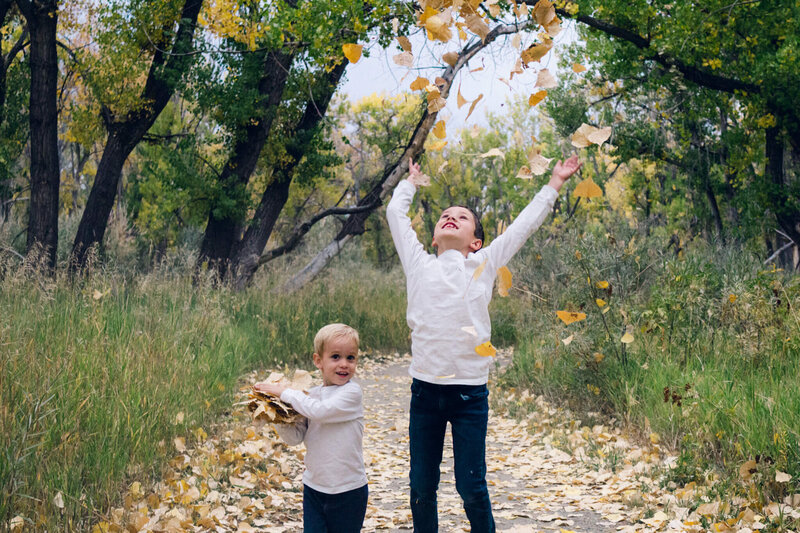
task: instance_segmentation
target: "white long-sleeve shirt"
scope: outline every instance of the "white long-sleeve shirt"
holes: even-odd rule
[[[412,360],[409,372],[412,377],[431,383],[479,385],[487,382],[492,358],[478,355],[474,348],[490,340],[491,324],[488,309],[498,268],[504,266],[542,223],[551,210],[559,192],[546,184],[509,227],[489,245],[466,256],[456,250],[447,250],[438,256],[426,252],[413,229],[407,213],[416,191],[413,184],[404,179],[397,186],[387,207],[387,219],[395,245],[407,279],[407,321],[411,330]],[[482,266],[482,271],[477,279],[473,279],[475,272]]]
[[[311,388],[307,395],[300,391],[288,389],[281,394],[281,400],[292,405],[295,410],[305,417],[293,425],[275,425],[277,432],[288,445],[295,445],[305,441],[306,449],[303,483],[313,489],[326,494],[337,494],[362,487],[368,483],[363,458],[362,444],[364,424],[363,418],[362,388],[352,380],[343,385],[321,386]]]

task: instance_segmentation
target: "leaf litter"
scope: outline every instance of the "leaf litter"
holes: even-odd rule
[[[506,390],[494,387],[495,375],[513,356],[513,349],[500,349],[490,382],[492,406],[487,435],[487,477],[498,533],[543,532],[620,531],[624,533],[725,531],[751,533],[787,517],[800,520],[800,495],[789,495],[783,503],[771,502],[761,505],[741,499],[708,501],[707,488],[692,483],[669,491],[660,488],[660,476],[677,460],[655,439],[646,442],[629,436],[612,420],[592,425],[582,424],[571,414],[526,391]],[[161,479],[146,487],[142,481],[132,481],[120,507],[112,508],[91,532],[294,532],[302,530],[302,479],[304,446],[287,447],[269,425],[253,421],[246,401],[236,404],[230,415],[208,433],[200,427],[173,442],[175,453]],[[357,379],[364,390],[365,414],[364,455],[370,490],[369,503],[363,531],[409,531],[413,529],[408,501],[408,354],[373,354],[360,360]],[[439,495],[440,530],[464,533],[470,529],[455,488],[451,439],[446,436]],[[253,372],[242,379],[241,396],[245,397],[265,375]],[[22,517],[16,517],[8,523],[12,530],[22,530]]]

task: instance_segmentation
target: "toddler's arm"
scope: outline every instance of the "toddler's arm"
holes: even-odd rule
[[[300,391],[286,389],[280,396],[281,400],[291,404],[294,409],[304,416],[311,420],[317,420],[327,423],[338,423],[363,417],[362,394],[361,388],[356,383],[349,383],[337,388],[331,396],[323,400],[312,398]]]
[[[303,442],[308,426],[308,421],[305,417],[301,417],[293,424],[274,424],[273,426],[276,432],[284,442],[291,446],[297,445]]]

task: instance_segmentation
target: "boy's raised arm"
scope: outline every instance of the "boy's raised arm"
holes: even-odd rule
[[[291,404],[294,409],[307,418],[313,420],[319,420],[329,423],[343,422],[363,417],[362,392],[360,387],[354,384],[351,386],[344,386],[338,389],[332,397],[322,400],[311,398],[301,391],[286,389],[280,396],[281,400]]]
[[[400,182],[393,191],[392,197],[386,209],[387,220],[394,243],[404,270],[408,271],[408,267],[414,263],[417,259],[425,254],[425,250],[412,226],[408,212],[418,185],[424,185],[424,174],[421,174],[419,165],[409,160],[409,178]]]
[[[485,249],[489,256],[495,269],[505,265],[524,244],[534,231],[539,228],[551,211],[561,189],[563,185],[582,165],[577,156],[576,154],[564,161],[558,161],[554,167],[549,181],[515,219],[512,224]]]

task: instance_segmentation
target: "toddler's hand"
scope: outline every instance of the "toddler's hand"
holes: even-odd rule
[[[412,183],[415,187],[426,186],[430,184],[430,177],[425,174],[421,172],[420,166],[418,163],[414,163],[413,159],[409,158],[409,172],[408,181]]]
[[[551,178],[548,184],[557,191],[558,191],[569,178],[581,168],[583,163],[579,161],[576,153],[568,159],[564,161],[558,161],[554,167],[552,173]]]
[[[282,392],[288,389],[288,386],[282,384],[274,383],[259,382],[254,385],[253,388],[258,391],[280,398]]]

